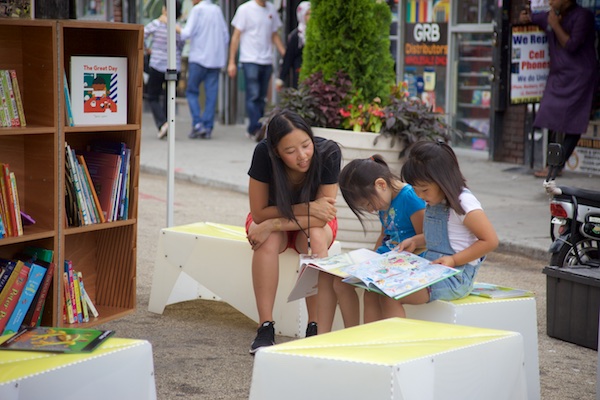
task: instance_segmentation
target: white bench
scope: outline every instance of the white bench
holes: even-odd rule
[[[436,301],[423,305],[413,306],[409,305],[405,306],[407,317],[422,320],[518,332],[522,335],[524,343],[524,358],[527,383],[528,400],[540,400],[540,392],[538,348],[536,302],[534,297],[527,297],[508,299],[497,299],[493,300],[471,295],[463,299],[452,301]]]
[[[251,267],[252,251],[246,239],[245,231],[243,227],[203,222],[192,224],[162,229],[159,235],[148,310],[155,313],[162,314],[166,305],[199,298],[226,302],[253,320],[259,322],[252,284]],[[280,269],[278,289],[273,314],[277,333],[284,336],[299,337],[304,336],[307,320],[306,306],[304,300],[287,303],[287,297],[297,279],[299,256],[294,250],[289,249],[280,255]],[[329,251],[330,255],[337,254],[342,250],[336,241]],[[336,329],[341,328],[341,318],[336,317]]]
[[[523,354],[523,341],[520,333],[407,319],[394,318],[260,349],[255,357],[250,395],[250,400],[298,400],[310,398],[337,400],[348,399],[442,400],[471,399],[500,400],[523,400],[527,398]]]

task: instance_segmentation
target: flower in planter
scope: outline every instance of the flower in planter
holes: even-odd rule
[[[342,117],[342,127],[346,129],[350,129],[356,132],[368,132],[379,133],[382,126],[383,119],[385,115],[380,97],[377,97],[369,104],[364,104],[357,99],[360,97],[354,96],[349,105],[340,109],[339,112]]]

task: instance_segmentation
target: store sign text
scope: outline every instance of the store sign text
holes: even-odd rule
[[[447,40],[447,23],[417,23],[415,24],[406,24],[406,41],[404,47],[405,66],[447,66],[447,60],[448,51]]]

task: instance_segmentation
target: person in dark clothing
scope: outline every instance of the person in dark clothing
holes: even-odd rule
[[[297,7],[296,14],[297,12],[298,27],[289,34],[285,53],[279,77],[276,81],[276,87],[278,90],[284,86],[287,79],[291,74],[291,87],[296,88],[298,87],[299,74],[302,62],[302,58],[303,48],[305,44],[306,25],[310,17],[310,1],[302,1]]]
[[[530,10],[524,10],[520,16],[520,23],[534,23],[547,32],[550,59],[550,70],[538,112],[534,122],[535,127],[550,129],[551,140],[561,142],[565,151],[565,162],[569,159],[575,148],[580,137],[588,128],[592,103],[600,71],[596,55],[595,45],[594,16],[592,12],[576,4],[575,0],[549,0],[550,11],[531,15]],[[547,177],[547,170],[535,171],[535,176]]]

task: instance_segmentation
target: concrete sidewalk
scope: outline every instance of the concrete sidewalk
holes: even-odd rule
[[[533,177],[532,172],[527,166],[489,161],[487,152],[455,148],[462,170],[470,188],[482,203],[500,238],[500,250],[515,252],[544,259],[548,258],[547,250],[550,244],[549,209],[549,199],[542,187],[542,179]],[[189,139],[187,135],[191,128],[191,120],[186,102],[178,99],[175,131],[174,168],[176,179],[182,179],[201,184],[248,193],[248,171],[255,143],[245,137],[245,125],[215,125],[211,140]],[[144,111],[142,122],[141,171],[166,175],[168,163],[169,140],[158,140],[151,113]],[[566,172],[559,179],[560,184],[598,190],[598,177]]]

